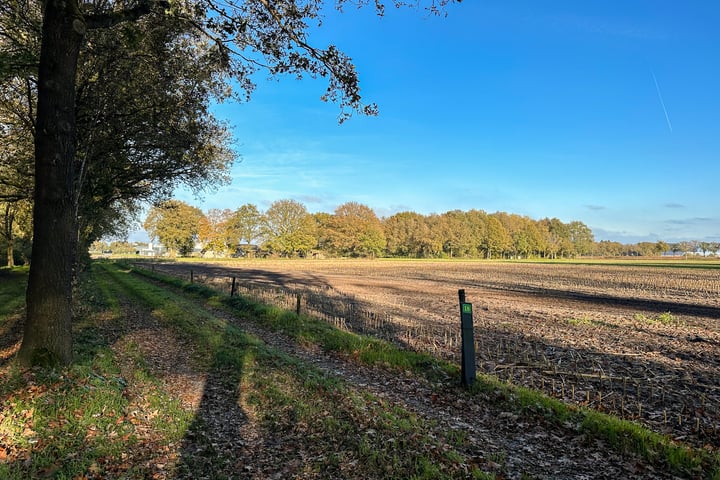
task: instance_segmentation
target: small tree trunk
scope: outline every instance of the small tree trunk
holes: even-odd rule
[[[77,236],[75,213],[75,155],[76,151],[75,86],[78,59],[85,28],[76,0],[46,0],[45,6],[39,68],[35,155],[34,233],[31,265],[26,296],[27,310],[23,341],[17,357],[22,364],[69,364],[72,359],[72,269],[76,252]]]
[[[14,261],[14,240],[12,236],[13,235],[10,235],[7,240],[7,261],[8,267],[12,268],[15,266]]]
[[[13,233],[14,215],[12,203],[6,203],[5,208],[4,217],[2,225],[3,229],[1,233],[7,242],[7,261],[8,267],[13,268],[14,266],[14,240]]]

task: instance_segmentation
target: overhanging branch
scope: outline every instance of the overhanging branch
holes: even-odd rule
[[[87,29],[96,29],[109,28],[121,23],[136,20],[155,11],[169,9],[171,4],[166,0],[142,0],[136,7],[117,11],[95,14],[88,14],[84,16]]]

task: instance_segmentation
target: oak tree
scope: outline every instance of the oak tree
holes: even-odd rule
[[[182,256],[189,256],[193,250],[200,230],[204,215],[201,210],[184,202],[176,200],[169,200],[151,208],[143,225],[145,229],[153,238],[157,238],[168,250],[171,256],[178,254]]]
[[[244,250],[255,243],[260,238],[263,221],[263,216],[255,204],[244,204],[233,212],[228,221],[228,234],[231,239],[231,245],[235,250],[239,249]],[[247,254],[250,252],[243,252]]]
[[[198,239],[202,244],[202,249],[203,253],[210,252],[215,255],[220,256],[227,256],[230,251],[236,244],[231,228],[231,221],[233,213],[230,209],[210,209],[201,217],[199,222]]]
[[[423,239],[427,237],[427,226],[424,216],[416,212],[409,211],[405,211],[394,214],[383,221],[386,237],[388,253],[393,256],[403,256],[422,257],[424,252],[425,247]]]
[[[573,221],[568,224],[568,228],[570,236],[570,240],[573,246],[574,254],[579,255],[588,255],[592,253],[594,244],[594,236],[591,229],[581,221]],[[650,246],[650,251],[652,251],[653,246]]]
[[[486,235],[483,240],[482,245],[484,251],[487,259],[495,258],[496,256],[500,256],[510,248],[512,244],[512,239],[500,220],[494,215],[488,215],[486,220],[487,224],[487,230]]]
[[[337,207],[329,221],[328,238],[329,245],[337,253],[354,257],[365,256],[375,257],[385,250],[386,240],[382,224],[372,209],[365,205],[355,202],[347,202]]]
[[[441,214],[444,220],[443,225],[443,234],[442,238],[443,244],[443,251],[451,258],[458,257],[475,256],[477,253],[476,242],[473,241],[474,233],[470,223],[467,213],[459,210],[454,210]]]
[[[265,239],[265,246],[270,250],[285,256],[292,256],[305,253],[316,246],[315,223],[313,218],[302,203],[294,200],[285,199],[273,202],[266,212],[263,218],[263,235]]]

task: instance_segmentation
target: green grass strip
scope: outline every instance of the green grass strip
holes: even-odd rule
[[[656,433],[634,422],[619,419],[610,415],[564,403],[536,391],[499,382],[495,377],[479,374],[471,392],[500,392],[492,397],[509,409],[533,415],[540,413],[545,416],[551,416],[558,424],[577,425],[578,430],[606,441],[620,452],[638,455],[654,465],[662,465],[679,474],[720,480],[720,454],[712,453],[675,442],[668,437]],[[404,350],[381,340],[340,330],[318,319],[276,307],[254,302],[240,296],[231,297],[207,286],[190,283],[181,279],[139,268],[132,267],[137,274],[162,282],[209,301],[210,305],[230,308],[235,314],[256,320],[265,327],[282,332],[300,341],[312,342],[326,349],[350,355],[369,365],[381,365],[405,371],[410,371],[433,382],[453,383],[452,378],[459,378],[459,366],[426,354]]]

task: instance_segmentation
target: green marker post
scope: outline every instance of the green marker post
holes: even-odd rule
[[[461,357],[461,384],[466,387],[470,386],[474,383],[476,375],[475,350],[474,343],[474,331],[472,311],[472,304],[466,302],[465,293],[463,288],[458,291],[460,305],[461,323],[461,342],[462,346]]]

